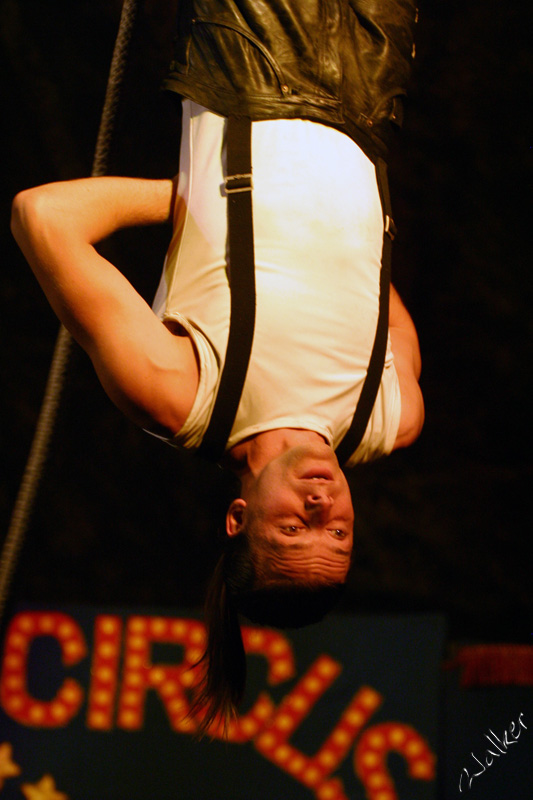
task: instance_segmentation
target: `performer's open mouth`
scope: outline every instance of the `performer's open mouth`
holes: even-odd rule
[[[321,467],[319,471],[315,469],[307,471],[304,475],[300,476],[300,479],[304,480],[327,481],[333,481],[333,475],[331,471]]]

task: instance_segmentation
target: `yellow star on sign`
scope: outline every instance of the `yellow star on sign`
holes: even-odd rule
[[[23,784],[21,787],[21,791],[28,800],[69,800],[67,795],[56,790],[55,782],[52,776],[48,775],[44,775],[40,781],[36,784]]]
[[[19,775],[21,771],[19,766],[12,761],[12,746],[7,742],[0,744],[0,791],[2,788],[4,783],[4,779]]]

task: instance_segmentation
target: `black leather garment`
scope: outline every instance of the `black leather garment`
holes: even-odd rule
[[[385,158],[393,129],[402,122],[402,101],[410,75],[413,55],[413,35],[417,12],[413,0],[180,0],[178,7],[178,27],[174,57],[165,87],[204,106],[223,116],[245,116],[254,119],[300,118],[313,120],[339,129],[353,138],[371,159]]]

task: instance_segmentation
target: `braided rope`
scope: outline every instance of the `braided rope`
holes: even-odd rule
[[[55,424],[65,380],[65,376],[72,347],[72,338],[65,328],[61,326],[58,335],[36,428],[0,558],[0,622],[3,613],[39,486]],[[128,49],[131,41],[137,8],[137,0],[124,0],[118,32],[113,53],[95,149],[91,175],[97,177],[104,175],[107,170],[115,117],[126,68]]]

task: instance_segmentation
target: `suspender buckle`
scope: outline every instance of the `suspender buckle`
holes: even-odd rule
[[[252,191],[253,188],[252,173],[246,173],[244,174],[238,174],[226,177],[225,182],[225,190],[226,194],[231,194],[249,191]]]
[[[390,237],[391,241],[393,241],[397,233],[397,228],[395,224],[393,219],[387,213],[385,216],[385,221],[384,230],[386,234]]]

